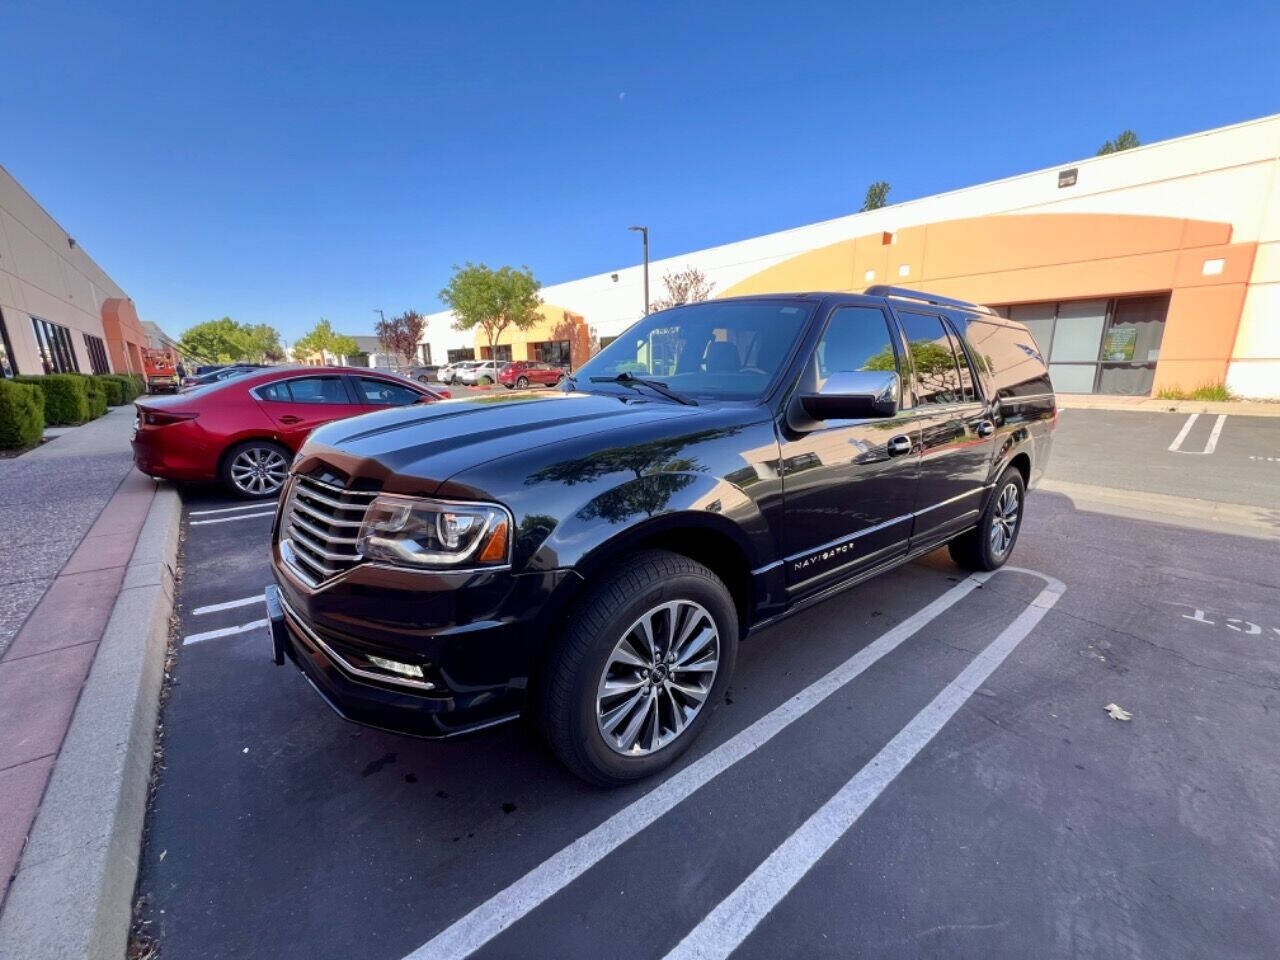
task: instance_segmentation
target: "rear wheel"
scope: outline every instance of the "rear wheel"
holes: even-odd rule
[[[529,385],[529,379],[523,375],[516,379],[515,387],[522,389],[527,389]]]
[[[1003,566],[1010,556],[1020,530],[1026,496],[1025,485],[1021,473],[1014,467],[1008,467],[1001,476],[976,528],[950,542],[949,551],[954,561],[963,568],[990,571]]]
[[[549,657],[542,694],[537,701],[542,728],[555,754],[578,776],[597,785],[615,786],[649,776],[674,762],[698,736],[729,682],[737,653],[738,625],[735,607],[727,588],[711,570],[684,556],[664,551],[644,551],[629,559],[615,574],[589,594],[574,608],[560,641]]]
[[[287,449],[277,443],[266,440],[250,440],[237,445],[224,456],[220,472],[222,481],[227,488],[237,496],[248,499],[277,496],[287,477],[290,455]]]

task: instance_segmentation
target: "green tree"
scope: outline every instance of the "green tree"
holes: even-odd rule
[[[258,324],[243,329],[247,338],[248,354],[247,358],[255,362],[278,362],[284,359],[284,353],[279,333],[275,328],[267,324]]]
[[[322,317],[315,327],[297,340],[294,345],[295,357],[319,353],[327,363],[329,354],[335,358],[344,358],[353,356],[359,352],[358,344],[353,337],[337,333],[329,320]]]
[[[478,327],[484,331],[490,347],[490,358],[495,357],[497,341],[507,328],[528,329],[539,319],[538,309],[542,302],[538,294],[540,284],[527,267],[516,269],[506,266],[494,270],[485,265],[467,262],[463,267],[455,266],[450,282],[439,294],[441,301],[455,314],[454,328],[460,330],[471,330]]]
[[[220,319],[197,324],[183,333],[179,342],[180,353],[213,362],[228,363],[243,360],[250,350],[247,328],[226,316]]]
[[[1098,156],[1119,152],[1139,146],[1140,142],[1139,137],[1132,130],[1126,129],[1119,134],[1114,140],[1107,140],[1097,151]]]
[[[887,199],[891,188],[889,183],[884,181],[875,181],[868,186],[862,210],[864,212],[881,208],[887,205]]]

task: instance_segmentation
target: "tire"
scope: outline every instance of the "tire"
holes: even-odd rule
[[[280,444],[264,439],[253,439],[238,444],[226,452],[220,464],[219,475],[224,486],[235,496],[245,499],[259,499],[278,496],[287,476],[292,454]]]
[[[529,385],[528,377],[522,376],[516,380],[515,387],[521,389],[527,389]]]
[[[579,778],[600,786],[617,786],[647,777],[669,766],[694,742],[725,692],[737,657],[738,623],[733,599],[722,581],[708,568],[680,554],[657,550],[638,552],[573,607],[557,645],[550,651],[535,708],[542,731],[555,755]],[[659,640],[658,657],[644,647],[642,622],[647,619]],[[684,670],[666,648],[673,616],[677,651],[685,651]],[[623,686],[624,692],[603,693],[606,679]]]
[[[549,386],[553,388],[557,387],[563,383],[565,377],[563,374],[558,376],[556,380]]]
[[[483,386],[487,386],[491,385],[494,381],[487,376],[480,376],[477,381],[477,385]]]
[[[952,558],[956,564],[965,569],[987,571],[993,571],[1004,565],[1011,555],[1017,539],[1025,509],[1026,497],[1025,482],[1017,467],[1008,467],[995,486],[976,528],[950,542],[948,546]]]

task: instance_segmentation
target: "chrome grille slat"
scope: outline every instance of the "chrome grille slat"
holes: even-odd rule
[[[347,491],[333,485],[304,476],[294,476],[289,489],[287,510],[282,527],[290,548],[284,555],[286,560],[307,583],[314,587],[356,565],[361,559],[354,548],[358,538],[352,534],[362,525],[364,512],[377,494],[369,491]]]

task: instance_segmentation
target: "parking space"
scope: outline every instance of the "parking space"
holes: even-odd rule
[[[1280,885],[1273,851],[1280,838],[1280,760],[1272,747],[1280,678],[1280,581],[1274,542],[1144,523],[1080,511],[1054,493],[1035,493],[1011,569],[982,582],[959,573],[942,551],[786,620],[743,646],[735,681],[700,741],[669,774],[616,791],[593,790],[572,778],[520,722],[451,742],[424,742],[353,726],[334,716],[293,667],[272,666],[256,597],[267,580],[268,510],[188,490],[176,681],[165,712],[165,765],[150,822],[139,891],[165,957],[607,957],[952,956],[1272,956],[1280,937]],[[1229,419],[1212,458],[1234,449]],[[1134,719],[1113,720],[1105,708],[1116,703]]]

